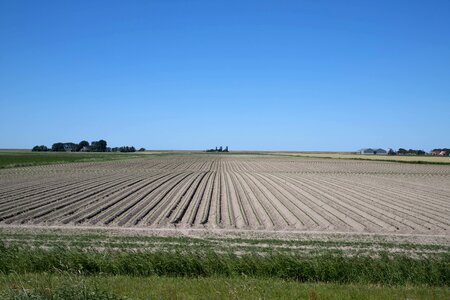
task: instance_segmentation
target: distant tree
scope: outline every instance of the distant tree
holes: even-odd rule
[[[397,153],[400,155],[425,155],[426,153],[426,152],[422,150],[411,149],[405,150],[407,149],[400,148]]]
[[[396,153],[393,149],[389,149],[388,154],[389,155],[396,155]]]
[[[64,146],[64,144],[59,142],[60,143],[54,143],[52,146],[51,150],[56,152],[65,151]]]
[[[91,142],[90,151],[94,152],[98,152],[99,146],[97,141],[93,141]]]
[[[63,143],[64,150],[67,151],[71,151],[69,152],[75,151],[77,150],[78,144],[77,144],[70,142],[66,142],[68,143]]]
[[[136,150],[134,146],[124,146],[120,147],[116,147],[111,149],[113,153],[114,152],[136,152]]]
[[[407,154],[408,151],[406,149],[400,148],[399,149],[397,153],[402,155]]]
[[[226,152],[230,151],[228,150],[228,146],[227,145],[224,149],[222,146],[218,147],[216,145],[215,149],[207,149],[206,152]]]
[[[105,152],[107,149],[107,142],[104,140],[99,140],[98,142],[100,146],[100,150],[101,152]]]
[[[107,150],[107,142],[104,140],[100,140],[98,141],[93,141],[91,144],[91,151],[96,152],[106,152]]]
[[[76,152],[77,151],[79,151],[85,147],[89,147],[89,142],[85,140],[82,141],[78,144]]]
[[[418,153],[417,154],[418,150],[413,149],[409,149],[408,152],[408,154],[413,155],[417,155]]]
[[[141,148],[137,151],[142,152],[147,150],[145,148]]]
[[[47,146],[43,145],[39,146],[37,145],[33,147],[32,150],[33,151],[48,151],[48,150]]]

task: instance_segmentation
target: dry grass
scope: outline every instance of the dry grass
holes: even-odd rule
[[[273,154],[290,156],[307,157],[323,158],[346,159],[352,159],[373,160],[386,161],[409,162],[435,163],[442,164],[450,164],[450,156],[445,157],[443,156],[400,156],[378,155],[363,155],[350,152],[274,152]]]

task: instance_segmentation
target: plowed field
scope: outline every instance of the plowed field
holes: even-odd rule
[[[434,235],[450,235],[450,166],[286,157],[258,155],[173,155],[162,157],[142,158],[118,161],[53,165],[0,170],[0,225],[66,226],[113,227],[216,229],[329,232]]]

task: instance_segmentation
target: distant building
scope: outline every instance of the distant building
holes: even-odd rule
[[[379,155],[386,155],[387,153],[387,151],[383,149],[379,148],[377,149],[376,149],[374,154]]]
[[[375,151],[373,149],[369,148],[364,148],[366,149],[362,149],[358,151],[359,154],[370,155],[374,155],[375,153]]]
[[[449,156],[450,152],[450,149],[446,148],[442,149],[433,149],[431,153],[432,155],[437,156]]]
[[[387,151],[383,149],[380,148],[376,149],[369,148],[365,148],[360,150],[359,149],[358,153],[364,155],[386,155],[387,153]]]

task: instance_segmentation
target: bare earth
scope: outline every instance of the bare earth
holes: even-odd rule
[[[234,234],[285,238],[314,235],[347,236],[384,236],[390,239],[396,237],[407,240],[446,243],[450,242],[450,165],[403,164],[399,163],[255,155],[206,155],[178,155],[103,162],[40,166],[0,170],[0,228],[73,229],[145,232],[159,232],[191,235]]]

